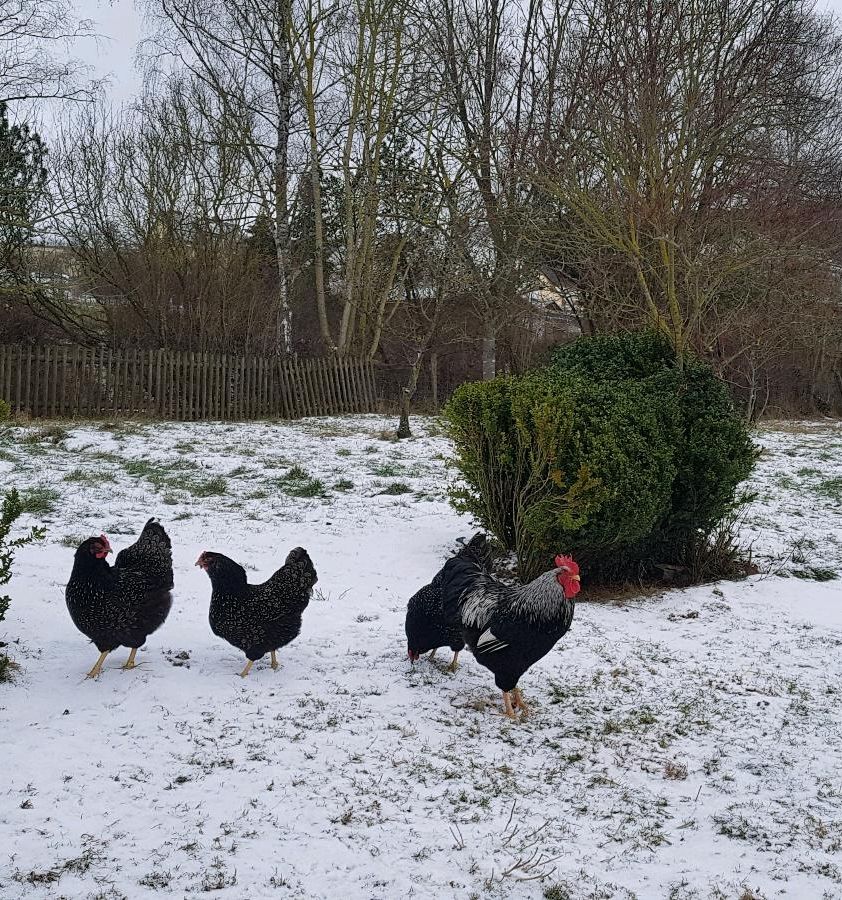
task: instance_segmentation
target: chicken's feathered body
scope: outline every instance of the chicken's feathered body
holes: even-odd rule
[[[77,549],[71,576],[66,588],[66,603],[72,619],[77,628],[91,640],[104,655],[122,645],[134,649],[141,647],[148,636],[162,625],[171,610],[173,581],[171,543],[166,531],[155,519],[149,519],[137,542],[119,553],[112,568],[104,558],[110,548],[105,537],[88,539]]]
[[[245,569],[221,554],[203,553],[198,563],[209,573],[213,587],[209,616],[210,624],[214,633],[244,652],[249,661],[253,661],[288,644],[298,636],[301,630],[303,613],[309,602],[317,577],[316,571],[308,554],[303,548],[296,548],[290,552],[284,565],[265,582],[258,585],[248,585]]]
[[[446,645],[457,655],[465,646],[461,623],[452,621],[445,613],[441,588],[443,571],[441,569],[434,577],[431,583],[418,590],[410,599],[408,603],[405,624],[405,631],[407,638],[408,655],[414,662],[420,655]],[[479,564],[483,564],[488,554],[487,540],[484,534],[478,533],[456,554],[456,558],[471,559]]]
[[[578,588],[578,574],[574,575],[576,587],[566,593],[558,579],[565,576],[560,568],[549,571],[526,585],[512,586],[504,584],[487,573],[473,561],[455,558],[445,565],[442,574],[442,591],[445,613],[450,622],[461,624],[464,639],[479,663],[493,672],[498,688],[506,694],[517,689],[519,679],[531,666],[546,655],[571,626],[574,612],[573,596]]]

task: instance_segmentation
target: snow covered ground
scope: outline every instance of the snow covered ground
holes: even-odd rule
[[[804,423],[765,427],[757,437],[766,450],[750,487],[759,495],[743,526],[761,568],[769,574],[631,601],[588,603],[585,588],[570,634],[520,682],[534,714],[521,726],[503,719],[491,677],[467,653],[455,676],[443,670],[448,657],[411,666],[406,659],[402,620],[406,601],[472,527],[446,503],[448,443],[433,420],[416,422],[421,437],[397,444],[381,438],[382,418],[360,417],[296,423],[14,428],[0,435],[0,479],[26,490],[33,521],[47,524],[48,540],[19,554],[3,636],[20,667],[15,684],[0,686],[0,898],[140,898],[211,893],[222,898],[302,897],[710,898],[842,897],[842,581],[830,578],[842,571],[842,427]],[[122,672],[123,651],[113,654],[98,682],[83,680],[97,653],[73,627],[62,598],[76,542],[104,530],[116,549],[126,545],[152,513],[161,517],[175,541],[176,598],[170,619],[139,654],[140,668]],[[227,552],[263,578],[299,543],[309,549],[320,574],[301,637],[282,652],[279,672],[260,662],[243,681],[239,653],[213,636],[207,622],[209,581],[193,564],[203,548]]]

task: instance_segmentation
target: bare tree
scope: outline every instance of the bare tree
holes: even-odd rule
[[[153,42],[157,52],[170,55],[214,92],[227,119],[239,123],[239,143],[250,159],[257,195],[252,200],[262,209],[272,211],[277,268],[277,344],[279,352],[290,353],[292,348],[292,322],[289,293],[292,276],[290,269],[290,147],[295,83],[290,54],[290,3],[285,0],[151,0],[151,11],[166,24]]]
[[[687,348],[704,349],[701,335],[725,297],[742,287],[745,309],[759,296],[768,270],[786,271],[784,261],[806,252],[815,263],[821,255],[819,235],[827,236],[828,212],[839,199],[837,136],[831,124],[839,121],[841,39],[826,21],[813,15],[811,5],[793,0],[712,0],[701,5],[693,0],[640,4],[624,0],[599,0],[583,14],[577,53],[591,65],[578,114],[555,133],[555,157],[543,159],[542,188],[555,202],[555,220],[547,228],[559,270],[575,280],[588,320],[597,327],[623,322],[654,325],[670,339],[680,359]],[[788,209],[787,228],[778,227],[779,216],[769,214],[773,207]],[[816,206],[817,189],[825,202]]]
[[[0,0],[0,100],[9,103],[50,99],[70,100],[91,99],[91,86],[79,77],[85,70],[84,64],[70,56],[75,39],[93,34],[92,22],[77,17],[72,3],[67,0]]]

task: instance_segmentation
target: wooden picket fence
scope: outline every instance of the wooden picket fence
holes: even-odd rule
[[[38,417],[86,418],[143,417],[186,421],[207,420],[245,420],[372,412],[376,410],[377,394],[374,366],[366,361],[346,359],[287,359],[166,350],[149,351],[59,346],[0,345],[0,398],[10,403],[13,413]]]

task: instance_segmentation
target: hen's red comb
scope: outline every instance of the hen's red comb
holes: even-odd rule
[[[555,567],[565,567],[574,575],[579,573],[579,566],[571,556],[557,555],[555,558]]]

